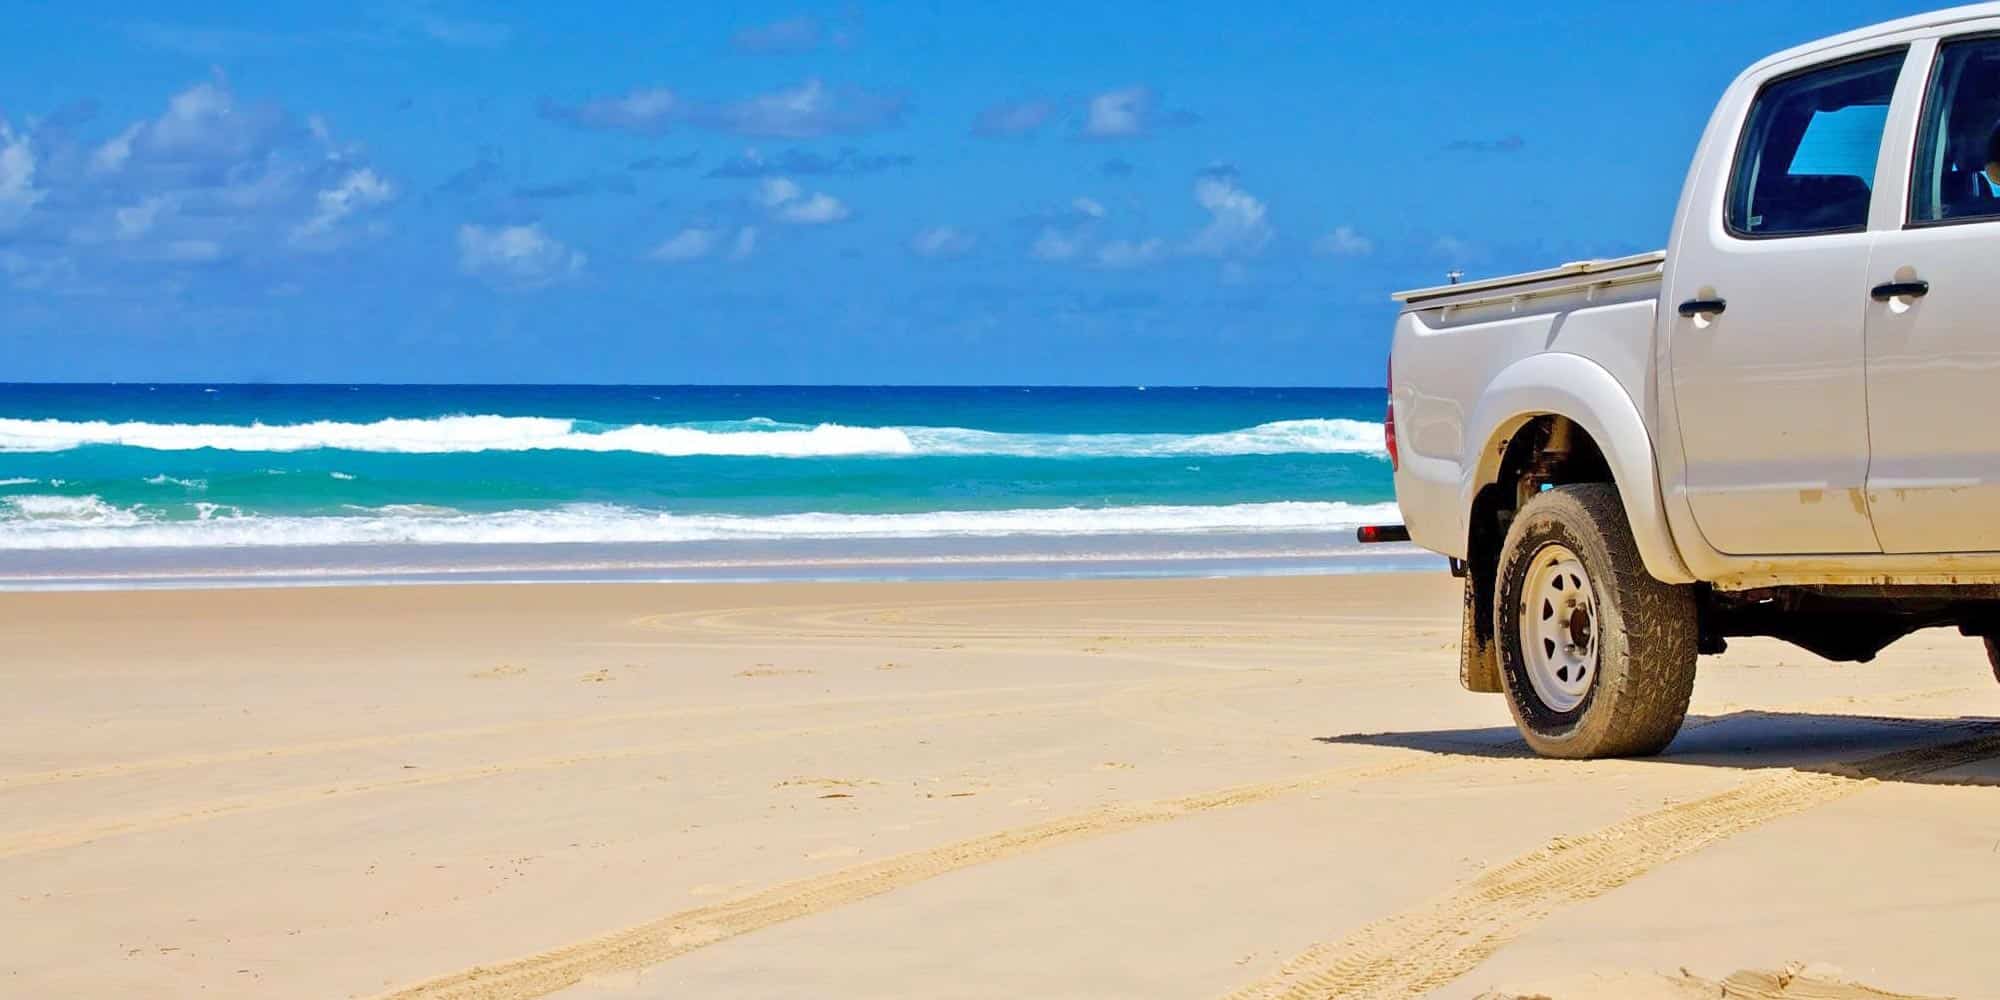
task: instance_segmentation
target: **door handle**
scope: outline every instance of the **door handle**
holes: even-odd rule
[[[1712,299],[1691,299],[1680,304],[1678,308],[1679,313],[1682,317],[1691,318],[1704,315],[1718,315],[1724,312],[1727,306],[1726,300],[1719,298]]]
[[[1921,298],[1928,294],[1930,287],[1929,282],[1922,280],[1891,282],[1878,285],[1871,290],[1871,297],[1877,302],[1886,302],[1893,298]]]

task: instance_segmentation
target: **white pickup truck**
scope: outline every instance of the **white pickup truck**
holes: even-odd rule
[[[1750,67],[1724,93],[1692,161],[1666,251],[1403,293],[1391,356],[1389,435],[1397,496],[1412,540],[1449,557],[1466,579],[1461,681],[1470,691],[1504,693],[1523,736],[1537,752],[1562,758],[1649,754],[1665,747],[1683,723],[1699,654],[1721,652],[1729,636],[1774,636],[1835,660],[1864,661],[1915,629],[1953,625],[1972,637],[2000,637],[2000,2],[1882,24],[1777,54]],[[1364,529],[1364,539],[1401,537],[1390,529]]]

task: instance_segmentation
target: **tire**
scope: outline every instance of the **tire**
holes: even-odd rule
[[[1502,682],[1516,724],[1531,749],[1544,756],[1575,759],[1651,755],[1664,749],[1680,729],[1691,697],[1697,656],[1697,620],[1691,588],[1661,583],[1644,569],[1615,487],[1592,483],[1546,490],[1526,502],[1511,524],[1501,551],[1494,609]]]

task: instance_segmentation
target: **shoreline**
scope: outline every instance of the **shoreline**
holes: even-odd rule
[[[1325,536],[1273,536],[1217,547],[1217,539],[1147,539],[1153,550],[1096,550],[1050,552],[1036,539],[990,539],[952,544],[933,541],[820,546],[818,556],[796,548],[732,557],[728,546],[711,546],[707,558],[633,559],[631,548],[567,547],[576,557],[563,561],[551,546],[438,546],[255,549],[69,550],[16,561],[40,565],[40,571],[0,570],[0,593],[48,591],[492,584],[953,582],[1305,576],[1442,571],[1444,559],[1410,544],[1363,546],[1350,542],[1315,548],[1311,543]]]

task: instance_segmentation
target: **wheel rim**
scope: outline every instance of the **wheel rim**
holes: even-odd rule
[[[1541,702],[1557,713],[1572,711],[1585,699],[1598,672],[1599,620],[1590,578],[1580,559],[1569,548],[1553,543],[1537,552],[1528,570],[1522,592],[1522,604],[1518,622],[1520,646],[1530,683]]]

